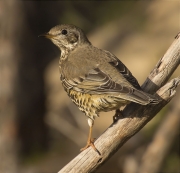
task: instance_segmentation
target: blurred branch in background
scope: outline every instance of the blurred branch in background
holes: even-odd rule
[[[78,128],[74,126],[68,121],[65,119],[59,116],[59,114],[55,114],[49,113],[49,114],[46,118],[46,122],[50,127],[54,128],[60,132],[62,134],[68,138],[74,143],[79,146],[81,146],[84,141],[85,138],[86,140],[86,136],[84,132],[83,134],[83,131]],[[61,124],[58,123],[61,122]]]
[[[170,105],[170,109],[168,111],[165,116],[165,118],[159,127],[154,137],[152,142],[149,145],[142,158],[142,161],[139,166],[139,169],[134,172],[143,173],[147,172],[150,173],[156,173],[160,171],[163,162],[170,150],[175,139],[178,134],[179,136],[180,118],[180,88],[178,88],[177,91],[176,96],[173,100]]]

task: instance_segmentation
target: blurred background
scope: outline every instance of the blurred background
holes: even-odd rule
[[[57,172],[78,154],[81,147],[85,145],[87,138],[89,128],[85,117],[71,101],[63,89],[59,79],[58,63],[60,52],[50,41],[43,38],[38,38],[38,35],[48,31],[57,24],[73,24],[82,28],[94,46],[108,50],[117,56],[131,71],[141,85],[157,62],[164,54],[173,41],[175,36],[180,30],[180,5],[179,1],[158,1],[154,0],[150,1],[29,1],[1,0],[0,3],[0,79],[0,173],[50,173]],[[180,104],[180,92],[178,91],[176,97],[150,122],[137,134],[133,137],[107,162],[96,172],[109,172],[136,173],[139,169],[144,170],[152,169],[154,172],[175,173],[180,173],[180,115]],[[100,136],[111,123],[114,112],[100,113],[100,118],[97,118],[95,122],[93,136],[96,137]],[[172,77],[176,77],[180,74],[180,70],[178,68]]]

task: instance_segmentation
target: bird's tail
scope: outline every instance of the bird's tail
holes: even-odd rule
[[[158,104],[160,100],[160,99],[155,96],[144,92],[139,90],[134,90],[133,93],[132,92],[129,96],[129,100],[136,103],[143,105],[152,104]]]

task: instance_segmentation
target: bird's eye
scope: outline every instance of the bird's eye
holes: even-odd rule
[[[67,33],[67,30],[63,30],[60,32],[64,35],[68,34]]]

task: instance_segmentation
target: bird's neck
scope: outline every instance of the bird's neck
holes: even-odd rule
[[[61,52],[60,61],[62,61],[66,60],[70,51],[71,50],[64,48],[66,49],[61,49]]]
[[[71,45],[61,46],[60,51],[61,49],[61,54],[60,58],[62,61],[67,59],[68,56],[70,52],[74,50],[77,46],[77,44],[73,44],[75,45]]]

